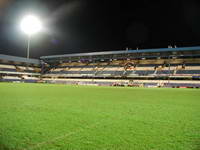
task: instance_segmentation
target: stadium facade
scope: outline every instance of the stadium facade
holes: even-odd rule
[[[179,87],[200,88],[200,47],[184,47],[182,48],[173,48],[155,49],[137,50],[115,51],[85,53],[49,56],[43,56],[38,59],[28,59],[19,57],[4,55],[0,55],[0,80],[7,82],[35,82],[55,83],[74,84],[95,85],[118,86],[134,86],[157,87]]]

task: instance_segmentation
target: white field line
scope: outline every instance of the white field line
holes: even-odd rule
[[[97,123],[83,127],[84,128],[79,128],[74,131],[66,133],[66,134],[53,138],[49,140],[34,144],[34,145],[24,149],[22,150],[31,150],[42,147],[42,146],[46,145],[51,144],[57,141],[65,138],[76,134],[85,130],[86,129],[91,129],[97,126],[100,122],[97,122]]]

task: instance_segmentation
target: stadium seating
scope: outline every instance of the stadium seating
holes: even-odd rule
[[[5,56],[11,60],[6,61],[0,59],[0,76],[1,80],[13,81],[30,82],[36,82],[40,80],[43,80],[50,83],[56,82],[65,83],[64,79],[73,79],[72,81],[68,81],[68,83],[80,84],[79,79],[100,79],[103,81],[86,81],[81,81],[81,84],[116,85],[122,85],[121,83],[132,86],[132,85],[141,86],[154,86],[167,85],[171,87],[178,85],[163,83],[159,83],[158,80],[194,80],[192,79],[199,80],[200,78],[200,58],[196,54],[194,58],[190,56],[196,52],[186,52],[180,50],[180,54],[176,51],[172,51],[167,49],[165,53],[160,50],[156,50],[156,55],[154,50],[150,53],[148,52],[152,50],[150,50],[139,53],[139,51],[133,51],[132,58],[128,58],[132,56],[127,51],[115,52],[109,52],[109,56],[105,55],[107,52],[98,53],[98,55],[94,55],[93,53],[85,54],[76,54],[53,56],[45,56],[39,60],[28,60],[16,57]],[[125,83],[120,81],[118,81],[122,79],[129,80],[150,80],[154,79],[156,82],[141,82],[133,83],[129,82]],[[115,82],[111,81],[104,82],[103,79],[115,79],[119,80]],[[23,61],[23,63],[16,62],[14,60]],[[184,85],[191,86],[190,82]],[[198,50],[200,55],[200,47]],[[2,55],[2,59],[5,57]],[[78,81],[74,80],[78,79]]]
[[[39,67],[28,66],[26,63],[23,67],[23,65],[15,64],[13,61],[12,64],[6,63],[0,63],[0,71],[1,81],[10,82],[37,82],[39,79],[40,74],[41,70],[41,68]]]
[[[66,63],[64,64],[59,65],[58,68],[52,68],[46,76],[55,75],[58,77],[68,76],[69,77],[79,76],[79,77],[83,76],[102,77],[126,77],[147,76],[153,76],[151,75],[158,76],[164,75],[167,76],[173,76],[180,75],[193,76],[195,73],[196,75],[200,74],[200,64],[199,66],[187,67],[183,69],[182,66],[184,64],[173,64],[173,61],[170,67],[163,66],[166,64],[139,64],[136,66],[131,66],[127,67],[126,65],[122,66],[123,62],[118,61],[116,64],[116,62],[112,63],[103,63],[105,62],[93,64],[95,63],[84,65],[78,65],[72,66],[76,63],[69,64],[71,63],[67,63],[68,66],[66,66]]]

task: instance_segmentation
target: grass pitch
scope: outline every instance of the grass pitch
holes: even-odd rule
[[[38,84],[22,84],[0,83],[0,150],[7,150],[75,150],[165,150],[200,150],[200,91],[195,89],[156,89],[134,88],[95,87],[91,86],[74,86],[60,85]]]

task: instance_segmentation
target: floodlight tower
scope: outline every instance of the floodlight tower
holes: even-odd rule
[[[27,54],[27,59],[29,59],[30,55],[30,46],[31,36],[37,33],[42,29],[42,25],[40,21],[37,17],[32,15],[27,15],[29,16],[24,17],[21,23],[21,29],[26,35],[27,33],[28,39]]]

